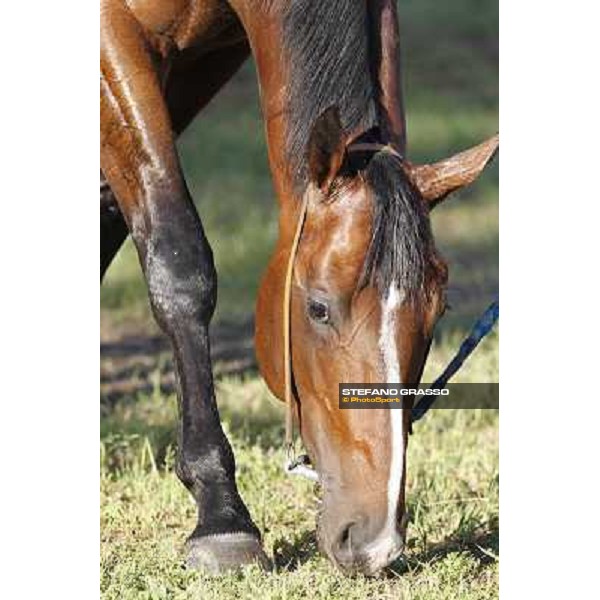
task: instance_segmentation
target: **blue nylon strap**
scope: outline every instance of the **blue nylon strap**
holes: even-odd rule
[[[464,340],[456,354],[444,371],[435,381],[430,387],[430,389],[440,389],[446,386],[448,382],[460,368],[464,362],[475,349],[482,339],[491,331],[499,316],[499,301],[495,300],[486,310],[473,327],[468,337]],[[427,396],[412,408],[411,420],[413,423],[421,419],[432,407],[438,396]]]

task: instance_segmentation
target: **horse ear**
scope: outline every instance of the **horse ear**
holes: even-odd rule
[[[431,208],[435,207],[451,193],[471,184],[480,174],[497,152],[499,144],[499,136],[497,134],[481,144],[437,163],[422,165],[407,165],[410,176]]]
[[[342,165],[345,153],[345,137],[337,107],[333,106],[327,109],[317,118],[310,135],[308,146],[308,156],[310,179],[315,184],[324,192],[328,190]]]

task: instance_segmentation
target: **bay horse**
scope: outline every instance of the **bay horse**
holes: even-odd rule
[[[419,382],[436,322],[444,310],[447,266],[434,246],[428,212],[451,192],[473,182],[497,150],[498,137],[446,160],[430,165],[412,165],[406,158],[405,118],[400,81],[399,33],[396,2],[389,0],[101,0],[101,278],[128,234],[134,239],[155,319],[172,343],[178,386],[179,425],[176,473],[198,504],[198,524],[187,541],[188,565],[219,571],[253,561],[269,566],[258,530],[236,488],[234,455],[221,427],[213,388],[208,328],[216,304],[217,280],[211,249],[187,187],[175,147],[176,138],[251,54],[256,64],[271,172],[279,205],[279,238],[261,284],[257,304],[255,345],[261,373],[275,396],[285,398],[284,283],[295,233],[304,207],[301,235],[293,255],[289,307],[289,337],[295,420],[321,482],[324,497],[317,527],[320,548],[341,569],[373,574],[385,567],[402,552],[407,520],[405,506],[406,449],[410,410],[338,410],[338,382]]]

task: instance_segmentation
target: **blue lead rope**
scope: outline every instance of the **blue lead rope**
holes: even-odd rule
[[[456,354],[444,371],[435,381],[430,387],[430,389],[440,389],[445,387],[448,382],[460,368],[464,362],[475,349],[482,339],[489,334],[497,320],[499,315],[499,301],[495,300],[486,310],[473,327],[468,337],[464,340]],[[421,419],[432,407],[438,396],[427,396],[416,405],[412,409],[411,419],[413,423]]]

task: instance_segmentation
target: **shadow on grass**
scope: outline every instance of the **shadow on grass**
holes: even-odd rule
[[[316,535],[316,531],[305,531],[299,535],[291,542],[284,538],[278,538],[275,542],[273,548],[275,568],[279,571],[293,572],[299,567],[313,558],[319,553]]]
[[[385,571],[385,576],[393,577],[416,573],[444,559],[451,554],[468,552],[483,567],[496,562],[499,557],[499,524],[496,518],[484,524],[479,524],[471,527],[462,523],[447,539],[442,542],[432,545],[422,552],[399,559]],[[291,542],[283,538],[279,538],[275,541],[273,549],[275,566],[280,571],[292,572],[319,554],[316,532],[312,530],[301,533]]]
[[[167,337],[160,335],[146,335],[140,334],[101,344],[101,401],[103,408],[109,410],[120,401],[130,399],[139,395],[147,395],[158,392],[163,395],[171,395],[175,393],[175,380],[172,353]],[[253,344],[254,323],[252,318],[247,318],[244,322],[234,323],[222,322],[211,328],[211,355],[215,380],[225,377],[252,375],[258,373]]]
[[[387,570],[390,576],[400,576],[410,573],[417,573],[443,560],[451,554],[467,552],[483,567],[496,562],[499,558],[499,522],[496,517],[485,523],[461,523],[454,532],[442,542],[430,545],[424,550],[415,554],[411,554],[398,560]]]

